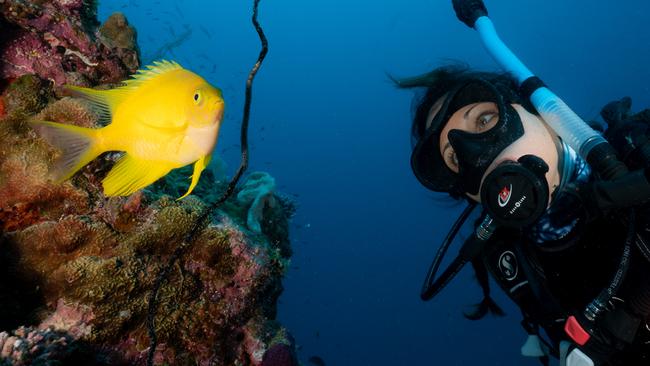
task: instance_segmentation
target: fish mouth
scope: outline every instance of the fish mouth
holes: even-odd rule
[[[221,121],[223,117],[224,111],[225,107],[224,109],[225,103],[221,100],[220,100],[215,103],[215,108],[216,112],[215,117],[213,123],[217,123]]]
[[[213,124],[217,124],[218,123],[222,120],[224,112],[223,108],[219,108],[216,113],[215,117],[213,121]]]

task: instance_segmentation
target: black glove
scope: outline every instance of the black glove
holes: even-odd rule
[[[650,168],[634,170],[633,171],[618,179],[607,181],[599,180],[578,184],[569,184],[565,189],[564,193],[577,198],[584,205],[589,220],[600,216],[604,216],[613,211],[633,207],[640,207],[645,205],[649,202],[650,194]]]
[[[606,129],[604,136],[617,152],[620,160],[627,165],[630,170],[645,168],[650,166],[650,110],[647,109],[639,113],[630,115],[631,101],[630,97],[625,97],[620,100],[608,103],[601,111],[601,115],[608,125],[607,131]]]

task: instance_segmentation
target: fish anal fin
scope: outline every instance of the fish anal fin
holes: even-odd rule
[[[102,182],[104,190],[105,196],[127,196],[153,183],[160,178],[166,175],[173,167],[164,162],[140,159],[126,153],[114,166]]]

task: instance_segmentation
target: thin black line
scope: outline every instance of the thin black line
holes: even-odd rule
[[[261,43],[261,49],[257,61],[252,68],[246,82],[245,99],[241,130],[241,163],[223,195],[206,209],[202,213],[194,224],[192,228],[185,237],[183,241],[170,257],[166,266],[161,269],[154,283],[148,302],[147,327],[150,340],[150,345],[148,353],[147,366],[153,366],[153,360],[158,341],[155,330],[155,317],[158,304],[157,299],[158,293],[161,287],[175,263],[185,252],[191,245],[195,236],[209,223],[208,219],[211,217],[212,213],[230,197],[234,191],[239,180],[248,166],[249,155],[248,144],[248,127],[250,115],[250,109],[252,98],[252,87],[254,78],[268,52],[268,42],[262,28],[257,20],[259,0],[254,0],[252,22],[259,36]]]

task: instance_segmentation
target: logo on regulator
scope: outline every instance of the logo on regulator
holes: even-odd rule
[[[511,197],[512,193],[512,185],[511,183],[508,187],[504,186],[501,190],[498,195],[498,203],[500,207],[503,207],[507,205]]]

